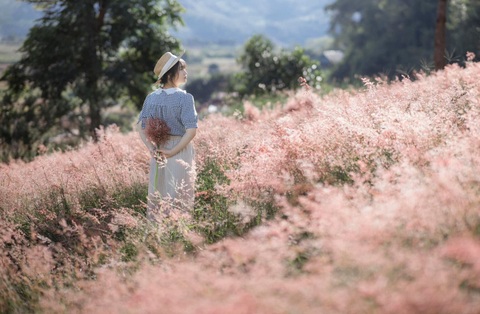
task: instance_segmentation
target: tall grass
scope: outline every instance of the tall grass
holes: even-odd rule
[[[145,218],[147,167],[148,155],[135,133],[123,135],[115,129],[102,130],[102,142],[88,144],[78,150],[42,156],[27,164],[18,162],[0,167],[1,227],[0,308],[7,313],[31,312],[194,313],[477,313],[480,306],[480,103],[480,64],[468,63],[465,69],[453,65],[427,77],[388,83],[381,80],[364,80],[365,87],[357,92],[335,91],[323,97],[302,90],[277,107],[259,109],[247,101],[242,114],[231,117],[213,115],[201,121],[195,143],[198,178],[195,209],[192,213],[172,212],[157,226]]]

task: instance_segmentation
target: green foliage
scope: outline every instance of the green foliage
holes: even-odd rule
[[[108,110],[102,115],[102,119],[103,125],[107,126],[113,124],[117,125],[122,133],[127,133],[133,130],[133,126],[136,122],[137,114],[138,113],[137,109],[132,106],[118,106]]]
[[[141,183],[137,183],[130,186],[126,186],[121,188],[114,192],[112,197],[115,201],[116,206],[121,207],[130,208],[142,215],[146,215],[146,210],[142,204],[142,201],[144,204],[147,200],[147,194],[148,188],[146,184]]]
[[[23,278],[13,278],[5,276],[0,284],[0,289],[3,293],[0,293],[0,309],[2,313],[7,314],[33,313],[39,311],[39,305],[38,303],[42,293],[39,286],[36,290],[33,286],[36,283],[32,283],[30,279],[25,277]]]
[[[448,29],[447,36],[448,51],[453,61],[463,63],[466,51],[474,52],[476,55],[476,60],[480,60],[480,2],[476,0],[457,0],[455,1],[449,1],[448,4],[447,29]]]
[[[437,0],[417,1],[413,0],[403,1],[396,1],[388,0],[384,1],[374,0],[361,1],[337,0],[326,8],[332,12],[331,30],[336,40],[336,46],[346,53],[343,61],[332,74],[332,77],[338,79],[347,77],[352,78],[356,75],[368,76],[381,73],[392,77],[398,74],[397,69],[399,65],[409,68],[419,63],[421,59],[431,59],[433,55],[433,43],[435,27]]]
[[[200,103],[204,103],[210,100],[215,93],[221,91],[227,91],[229,82],[231,76],[227,74],[222,74],[214,74],[208,77],[200,78],[192,81],[188,83],[188,92],[195,96],[195,100]]]
[[[245,45],[243,51],[238,59],[239,64],[241,65],[242,71],[234,77],[233,86],[233,90],[239,93],[240,97],[245,95],[270,93],[282,90],[291,90],[299,87],[298,78],[302,76],[306,78],[309,82],[316,82],[321,79],[318,63],[312,60],[305,54],[303,49],[297,47],[291,52],[284,50],[277,51],[272,41],[261,35],[254,35]]]
[[[202,169],[197,173],[196,188],[197,195],[195,201],[195,208],[193,214],[193,219],[196,223],[195,229],[205,237],[207,243],[212,243],[230,235],[237,235],[241,234],[239,223],[239,218],[228,210],[229,206],[232,205],[231,200],[216,191],[217,185],[224,185],[230,183],[219,163],[213,160],[208,160]]]
[[[292,275],[301,274],[306,263],[309,261],[310,257],[307,251],[301,251],[297,253],[296,257],[289,261],[288,260],[288,265],[289,275]]]
[[[96,0],[78,1],[69,0],[55,1],[32,1],[43,7],[44,15],[30,31],[20,50],[22,54],[22,58],[7,69],[0,80],[8,82],[8,88],[2,96],[0,120],[0,144],[3,150],[12,150],[12,157],[30,157],[35,154],[36,145],[40,143],[47,144],[54,134],[66,133],[83,138],[89,135],[95,136],[95,130],[102,122],[101,112],[106,108],[118,104],[123,99],[130,99],[133,104],[140,108],[148,86],[154,81],[152,74],[153,66],[163,51],[179,49],[179,43],[167,33],[167,27],[182,22],[180,15],[183,9],[176,1],[167,0],[101,1]]]
[[[162,226],[167,229],[161,233],[159,240],[161,247],[166,254],[171,257],[175,256],[176,254],[191,253],[195,253],[196,247],[185,237],[184,233],[185,227],[180,224],[171,224],[166,226]]]
[[[328,173],[325,177],[325,181],[332,184],[339,184],[337,185],[349,184],[353,183],[349,169],[345,169],[346,167],[345,168],[337,165],[337,166],[332,167]]]
[[[141,204],[142,202],[146,202],[147,196],[147,188],[146,184],[136,183],[132,185],[120,187],[110,195],[100,186],[93,186],[86,190],[78,192],[78,203],[83,210],[87,210],[93,208],[98,208],[102,209],[111,208],[130,208],[142,215],[146,214],[145,208]]]
[[[295,257],[291,259],[287,260],[287,275],[292,276],[300,275],[305,272],[304,267],[312,257],[316,256],[321,254],[319,248],[312,245],[310,241],[315,239],[315,235],[308,231],[302,231],[297,234],[291,235],[289,239],[290,241],[290,245],[297,247],[297,251]]]
[[[247,206],[251,206],[256,214],[246,219],[231,211],[231,207],[235,205],[235,197],[231,195],[228,198],[217,191],[217,187],[229,184],[229,180],[224,172],[223,166],[214,160],[208,160],[202,169],[197,173],[196,187],[197,195],[195,201],[195,208],[193,214],[193,229],[204,236],[206,243],[213,243],[230,236],[240,236],[252,228],[259,225],[266,219],[272,219],[279,209],[273,205],[273,200],[270,202],[259,202],[244,200]]]
[[[331,76],[332,80],[352,79],[358,76],[386,75],[390,78],[401,75],[410,75],[413,70],[427,70],[433,60],[435,25],[437,10],[438,0],[427,0],[423,1],[409,0],[404,1],[384,0],[367,0],[363,1],[347,0],[336,0],[325,8],[331,13],[330,30],[335,39],[334,47],[345,52],[344,60],[334,70]],[[480,37],[479,22],[480,6],[476,0],[461,0],[459,1],[449,1],[447,38],[447,48],[446,57],[449,62],[456,62],[463,58],[467,51],[479,51]]]
[[[120,252],[122,255],[122,260],[126,262],[134,261],[138,255],[138,250],[134,243],[128,242],[127,242],[121,247]]]

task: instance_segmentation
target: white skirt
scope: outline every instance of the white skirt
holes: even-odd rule
[[[163,163],[159,163],[152,157],[150,164],[148,195],[148,206],[147,217],[152,218],[157,213],[168,211],[173,208],[179,208],[182,210],[193,210],[195,186],[194,187],[196,177],[194,161],[194,150],[193,146],[190,142],[184,149],[174,156],[167,159]],[[171,136],[169,140],[163,145],[164,148],[171,149],[181,140],[182,136]]]

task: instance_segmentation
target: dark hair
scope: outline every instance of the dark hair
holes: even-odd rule
[[[167,84],[168,82],[173,80],[177,74],[179,70],[179,68],[181,64],[180,59],[176,64],[163,75],[159,81],[160,84],[163,85]]]

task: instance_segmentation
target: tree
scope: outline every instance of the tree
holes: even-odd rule
[[[305,54],[303,49],[297,47],[293,51],[277,50],[272,41],[262,35],[255,35],[246,42],[244,46],[243,51],[237,61],[243,70],[236,75],[234,80],[235,84],[234,89],[242,96],[253,94],[260,94],[288,89],[295,89],[299,86],[298,79],[301,76],[305,77],[315,85],[321,78],[318,63],[312,60]]]
[[[325,8],[331,13],[330,32],[334,36],[336,48],[344,51],[345,57],[332,74],[333,79],[353,78],[357,75],[368,76],[379,74],[385,74],[392,78],[408,69],[419,67],[422,60],[431,60],[432,53],[437,0],[406,0],[402,1],[386,0],[337,0]]]
[[[448,1],[448,7],[445,0],[398,0],[336,0],[325,9],[331,13],[330,31],[335,39],[335,48],[343,51],[345,56],[342,62],[333,70],[332,78],[336,80],[353,79],[358,75],[367,76],[385,74],[392,78],[399,75],[409,74],[412,70],[425,69],[429,70],[433,61],[437,13],[444,14],[447,21],[445,30],[446,34],[438,33],[439,38],[445,38],[445,44],[440,39],[436,59],[441,67],[441,62],[462,62],[461,58],[469,51],[475,52],[478,57],[480,53],[480,0],[454,0]],[[444,24],[442,16],[438,21],[440,29]]]
[[[446,24],[447,4],[447,0],[439,0],[438,5],[436,25],[435,38],[434,59],[435,69],[439,70],[444,68],[446,64],[446,59],[444,55],[446,48]]]
[[[8,82],[8,89],[3,93],[0,118],[0,137],[4,160],[7,147],[15,157],[34,155],[34,148],[41,143],[47,143],[53,135],[65,132],[84,138],[89,135],[95,137],[95,131],[102,123],[102,110],[127,98],[140,108],[148,86],[153,82],[153,66],[160,55],[167,50],[178,50],[179,42],[168,34],[168,28],[183,22],[180,16],[183,9],[175,0],[27,0],[38,5],[45,14],[30,31],[21,49],[22,55],[20,60],[8,68],[0,80]]]
[[[452,0],[448,2],[447,37],[448,49],[454,60],[463,63],[466,51],[474,52],[477,55],[476,60],[479,60],[480,54],[480,1],[476,0]]]

